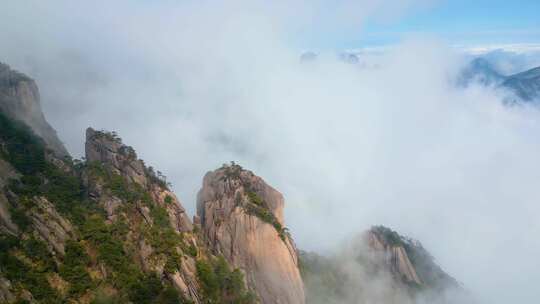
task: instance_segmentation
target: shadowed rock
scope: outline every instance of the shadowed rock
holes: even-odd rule
[[[45,119],[41,108],[39,90],[34,80],[23,74],[13,70],[7,65],[0,63],[0,110],[13,119],[22,121],[28,125],[34,132],[34,133],[42,138],[50,149],[59,157],[63,157],[69,155],[63,144],[57,136],[56,132]]]

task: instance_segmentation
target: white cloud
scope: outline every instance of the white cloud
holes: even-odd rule
[[[269,6],[263,2],[232,1],[227,5],[210,1],[160,4],[145,2],[95,2],[83,4],[68,1],[36,2],[14,3],[0,13],[1,58],[38,79],[47,116],[76,155],[82,155],[84,127],[116,129],[128,144],[132,144],[145,160],[168,175],[188,211],[194,211],[195,197],[204,172],[234,159],[262,176],[286,195],[286,220],[301,248],[324,250],[334,247],[342,238],[375,224],[385,224],[421,240],[442,265],[488,303],[533,302],[538,298],[540,244],[534,238],[540,233],[539,200],[540,161],[538,162],[540,119],[537,109],[503,107],[497,94],[479,86],[458,91],[451,82],[463,60],[452,48],[422,39],[395,46],[377,55],[378,69],[360,69],[329,56],[309,65],[298,63],[299,51],[290,47],[290,37],[319,30],[341,33],[370,14],[399,15],[405,8],[382,14],[377,13],[390,5],[389,1],[346,3],[325,15],[327,3],[281,2]],[[339,20],[344,7],[360,13]],[[325,20],[321,24],[309,25],[318,20]]]

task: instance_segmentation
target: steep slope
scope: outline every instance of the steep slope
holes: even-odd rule
[[[139,159],[131,147],[123,145],[120,139],[113,133],[98,131],[88,128],[86,134],[86,168],[83,172],[83,182],[89,198],[94,201],[106,211],[106,221],[114,224],[123,225],[126,230],[123,241],[133,246],[134,258],[140,261],[142,269],[166,276],[186,297],[198,302],[196,271],[194,255],[197,256],[197,238],[191,233],[192,225],[179,201],[162,178],[158,176]]]
[[[222,254],[232,265],[241,269],[246,275],[248,285],[251,290],[257,293],[262,303],[304,303],[304,290],[298,266],[297,251],[284,225],[283,212],[284,203],[283,196],[277,191],[265,183],[261,178],[233,163],[206,174],[203,181],[203,186],[198,195],[197,210],[205,239],[209,247],[217,254]]]
[[[531,69],[524,72],[509,76],[502,84],[502,86],[511,90],[520,98],[525,101],[532,101],[539,100],[540,94],[540,66],[535,68]]]
[[[493,86],[499,89],[503,89],[508,91],[512,94],[504,100],[508,103],[513,104],[517,102],[538,102],[540,99],[540,66],[523,72],[511,75],[503,75],[496,70],[485,58],[475,58],[464,69],[459,76],[458,85],[466,86],[474,82],[488,86]]]
[[[457,281],[441,269],[434,261],[433,257],[423,247],[420,242],[401,236],[394,231],[383,226],[376,226],[369,230],[365,235],[366,241],[370,249],[376,254],[383,257],[383,263],[390,273],[398,280],[408,285],[435,290],[441,291],[447,288],[458,288],[460,287]]]
[[[459,77],[458,83],[465,86],[472,82],[477,82],[484,85],[499,85],[505,80],[505,76],[499,73],[486,59],[482,58],[475,58],[469,63],[461,73]]]
[[[8,116],[14,119],[23,121],[40,137],[44,140],[48,147],[54,151],[56,155],[62,157],[68,155],[67,151],[62,143],[57,136],[56,132],[44,118],[41,107],[39,91],[33,79],[23,74],[13,70],[7,65],[0,63],[0,109]]]
[[[87,133],[87,162],[59,159],[47,149],[45,143],[26,126],[0,112],[0,223],[0,302],[29,301],[33,303],[101,303],[109,301],[117,303],[254,303],[255,299],[245,288],[242,273],[231,268],[222,257],[212,255],[202,244],[183,208],[162,177],[142,162],[131,147],[125,146],[115,134],[89,129]]]
[[[302,273],[306,287],[307,303],[352,303],[471,303],[465,292],[456,280],[443,271],[419,242],[401,236],[395,232],[385,227],[377,226],[349,241],[346,246],[332,256],[326,257],[312,253],[302,252],[300,257]],[[457,298],[461,302],[455,302]]]

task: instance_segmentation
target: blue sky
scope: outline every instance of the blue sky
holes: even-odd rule
[[[503,0],[475,0],[471,1],[461,0],[448,1],[440,0],[432,5],[410,11],[402,17],[391,22],[383,22],[371,19],[366,22],[359,33],[355,35],[344,35],[332,43],[344,48],[353,48],[362,45],[380,45],[396,43],[401,37],[413,34],[429,34],[453,44],[468,44],[473,45],[505,43],[540,43],[540,0],[523,0],[519,1]]]

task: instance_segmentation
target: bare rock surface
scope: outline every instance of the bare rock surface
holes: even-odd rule
[[[66,241],[74,236],[72,224],[65,218],[57,212],[54,206],[46,199],[42,197],[34,197],[34,206],[29,212],[29,215],[32,221],[33,226],[39,234],[42,239],[46,240],[47,244],[53,247],[55,252],[63,256],[65,252],[65,245]]]
[[[56,132],[46,120],[42,112],[38,87],[33,79],[19,72],[13,70],[7,65],[0,63],[0,110],[12,118],[22,121],[28,125],[36,134],[42,138],[50,149],[59,157],[67,156],[68,152],[58,137]]]
[[[8,183],[10,179],[17,178],[19,176],[9,163],[1,159],[0,160],[0,228],[4,229],[13,234],[17,234],[18,230],[17,226],[13,222],[9,211],[10,207],[8,199],[6,196],[4,191],[2,191],[3,189]]]
[[[392,230],[383,226],[375,226],[365,233],[364,237],[369,248],[376,254],[382,257],[384,266],[392,273],[397,280],[407,285],[426,287],[435,290],[442,290],[450,288],[460,289],[460,284],[453,278],[445,272],[435,263],[434,259],[422,245],[419,241],[404,237]]]
[[[249,288],[257,294],[262,303],[305,303],[305,298],[303,285],[298,266],[298,258],[296,249],[284,225],[283,215],[284,201],[283,196],[259,177],[237,165],[231,164],[206,174],[203,181],[203,185],[198,195],[197,210],[204,236],[209,246],[218,254],[222,254],[230,263],[244,272]]]

